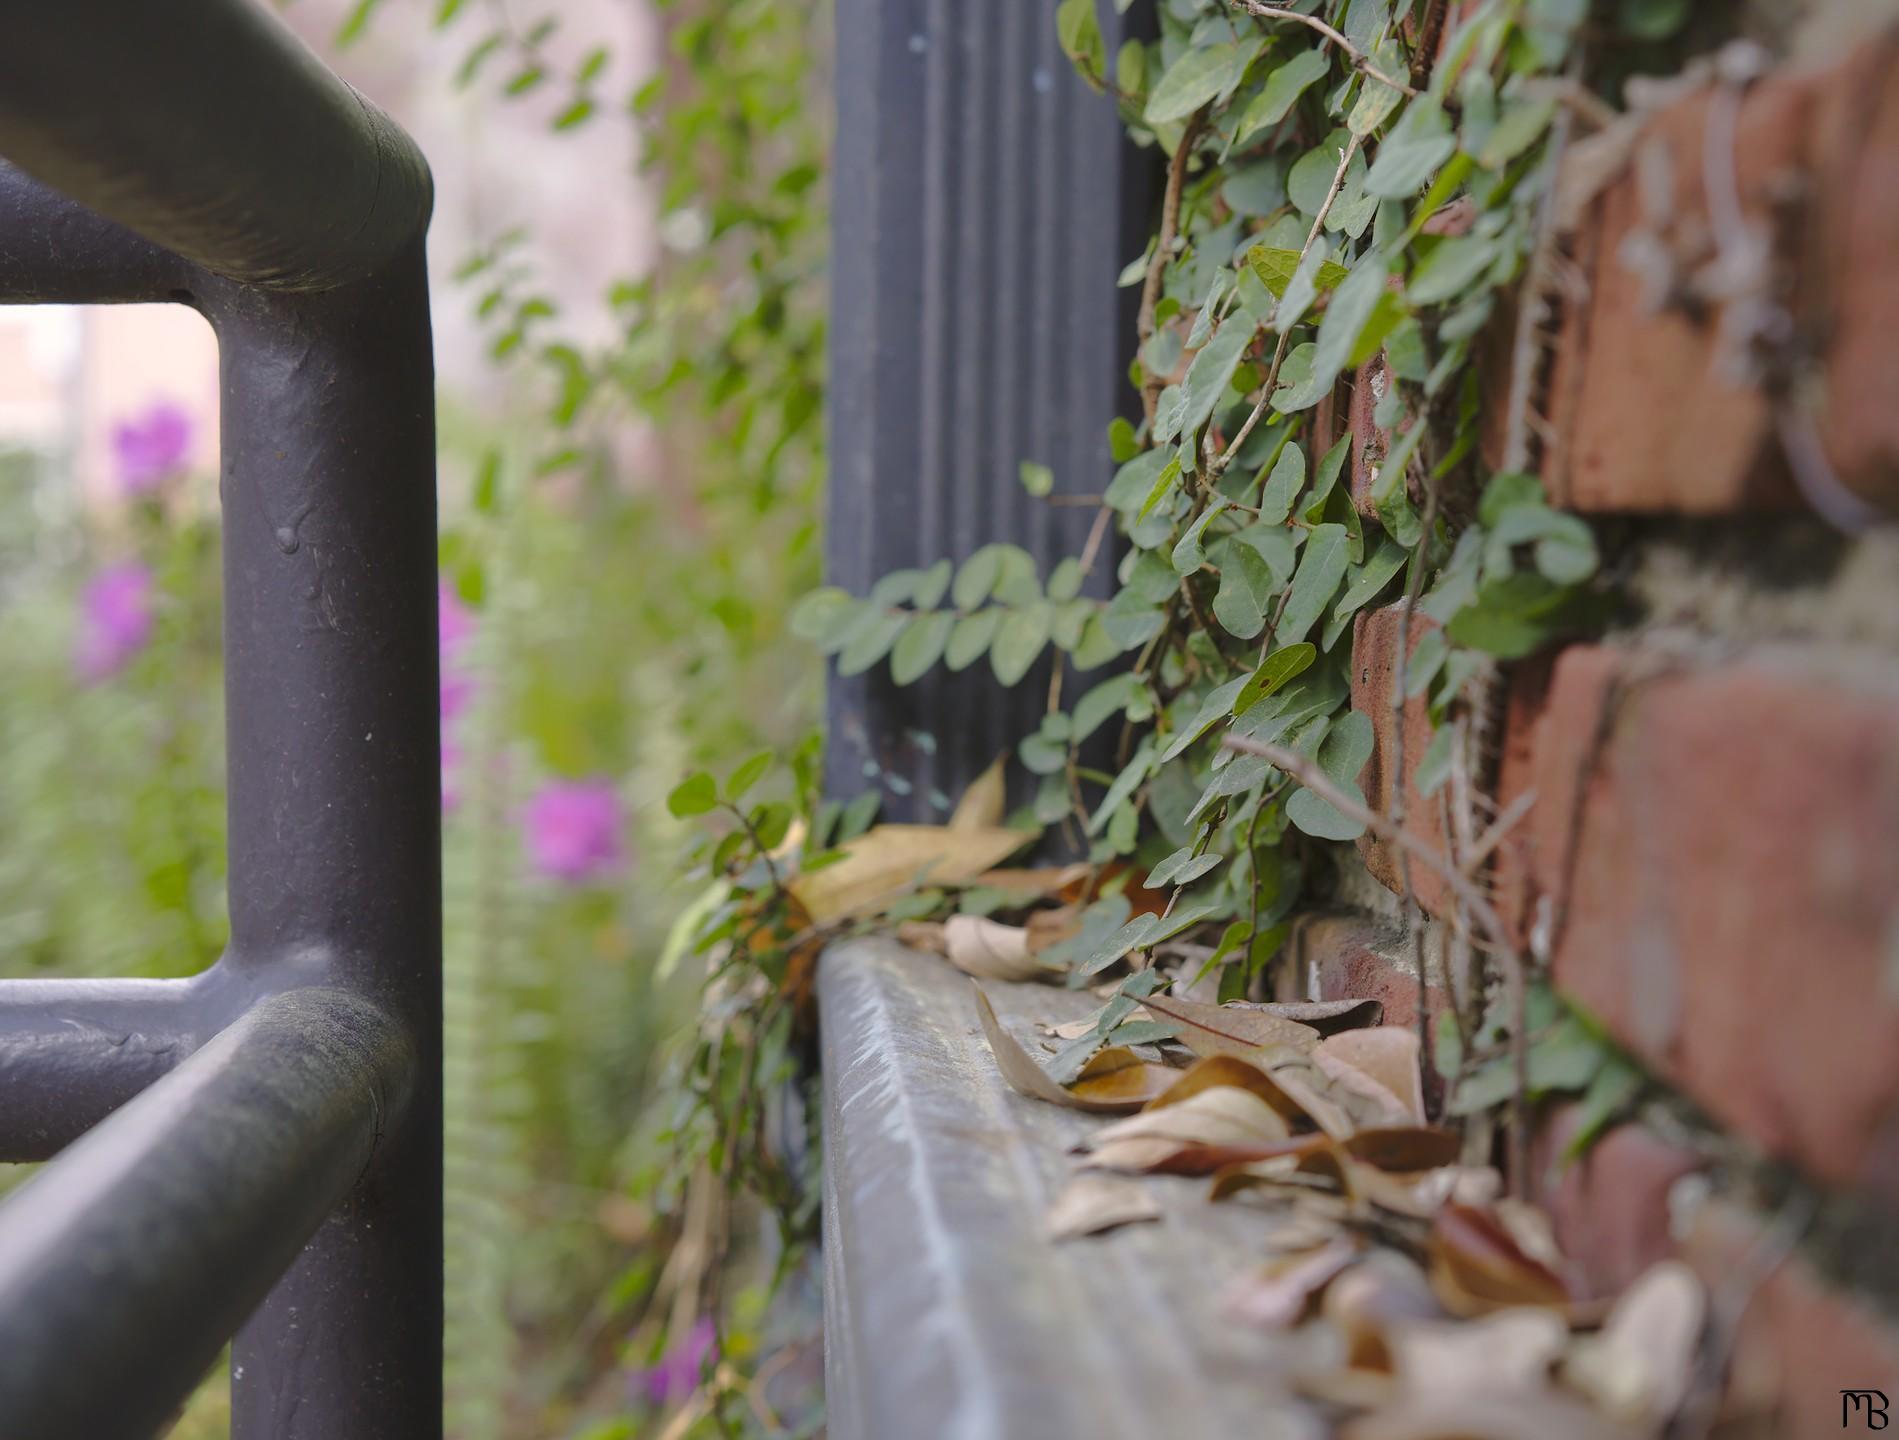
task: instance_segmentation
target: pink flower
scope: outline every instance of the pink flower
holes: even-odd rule
[[[461,601],[453,588],[445,582],[438,581],[438,643],[440,655],[445,662],[458,657],[475,630],[475,622],[472,612]]]
[[[475,631],[475,618],[448,584],[438,581],[438,644],[440,679],[440,719],[442,730],[443,809],[453,811],[459,804],[459,788],[453,772],[460,764],[462,749],[452,738],[452,724],[471,704],[476,692],[475,677],[457,668],[456,663]]]
[[[623,858],[619,803],[611,783],[603,780],[548,783],[529,802],[524,817],[525,837],[532,863],[543,874],[570,884],[586,884],[618,868]]]
[[[687,1335],[670,1346],[655,1366],[633,1372],[630,1384],[634,1394],[655,1406],[668,1406],[684,1400],[699,1387],[707,1357],[717,1357],[716,1336],[711,1317],[701,1317],[693,1326]]]
[[[90,579],[81,598],[80,630],[75,650],[74,667],[84,682],[97,683],[117,673],[148,644],[153,626],[153,578],[149,570],[134,561],[106,568]]]
[[[142,414],[116,424],[111,440],[123,494],[135,497],[155,492],[163,482],[183,469],[190,449],[192,419],[182,407],[168,401],[157,401]]]

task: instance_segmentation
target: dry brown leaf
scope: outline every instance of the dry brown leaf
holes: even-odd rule
[[[1296,1122],[1306,1119],[1305,1111],[1285,1093],[1266,1072],[1251,1062],[1234,1055],[1214,1055],[1197,1061],[1185,1071],[1178,1072],[1172,1083],[1153,1103],[1156,1108],[1180,1103],[1205,1090],[1222,1086],[1235,1087],[1251,1092],[1270,1105],[1287,1121]]]
[[[1030,953],[1028,929],[977,916],[960,914],[949,917],[943,924],[945,955],[957,968],[977,978],[1019,982],[1050,977],[1058,972],[1044,966]]]
[[[1452,1314],[1470,1318],[1521,1305],[1536,1305],[1567,1310],[1573,1296],[1563,1279],[1546,1265],[1525,1253],[1493,1209],[1449,1204],[1435,1215],[1429,1246],[1431,1282],[1440,1301]]]
[[[1358,1076],[1368,1077],[1397,1099],[1412,1125],[1421,1125],[1426,1121],[1419,1061],[1419,1038],[1415,1032],[1403,1027],[1383,1026],[1375,1028],[1345,1031],[1323,1039],[1314,1050],[1314,1061],[1338,1082],[1356,1089]]]
[[[1170,1086],[1178,1072],[1168,1067],[1143,1060],[1139,1054],[1127,1047],[1115,1046],[1103,1050],[1092,1056],[1066,1089],[1076,1098],[1124,1112],[1138,1110],[1152,1102]]]
[[[1101,1101],[1073,1094],[1054,1081],[1016,1040],[1004,1029],[981,985],[972,981],[979,1020],[999,1069],[1007,1083],[1020,1094],[1050,1103],[1093,1113],[1123,1113],[1134,1106],[1125,1100]]]
[[[1274,1002],[1230,1002],[1232,1007],[1257,1009],[1284,1019],[1305,1025],[1326,1036],[1348,1030],[1379,1026],[1383,1018],[1383,1003],[1373,998],[1349,998],[1326,1001]]]
[[[1157,1136],[1188,1144],[1211,1146],[1246,1146],[1277,1143],[1291,1135],[1286,1120],[1266,1101],[1251,1091],[1231,1086],[1222,1086],[1204,1090],[1176,1103],[1152,1106],[1141,1113],[1102,1128],[1093,1138],[1100,1144],[1135,1136]]]
[[[1344,1341],[1348,1368],[1390,1371],[1394,1363],[1386,1338],[1396,1327],[1439,1319],[1443,1316],[1421,1267],[1395,1250],[1377,1249],[1326,1289],[1321,1313]]]
[[[1144,1185],[1098,1173],[1083,1173],[1075,1176],[1052,1204],[1046,1218],[1051,1239],[1059,1240],[1103,1233],[1123,1225],[1160,1220],[1161,1212]]]
[[[1502,1310],[1476,1320],[1416,1322],[1392,1328],[1385,1337],[1406,1400],[1488,1393],[1537,1393],[1548,1390],[1552,1369],[1567,1347],[1569,1332],[1565,1320],[1549,1309],[1524,1307]]]
[[[1348,1239],[1337,1238],[1307,1253],[1275,1257],[1258,1271],[1235,1282],[1223,1295],[1222,1310],[1232,1319],[1263,1328],[1283,1329],[1298,1323],[1316,1296],[1357,1258],[1357,1249]]]
[[[897,928],[897,939],[904,946],[915,951],[947,957],[947,943],[945,927],[941,922],[916,920],[902,922]]]
[[[1522,1251],[1554,1273],[1561,1275],[1568,1271],[1569,1265],[1556,1238],[1553,1222],[1547,1212],[1528,1202],[1508,1196],[1499,1198],[1490,1206],[1490,1210]]]
[[[1058,895],[1086,882],[1094,869],[1083,861],[1063,866],[1023,868],[1000,868],[988,870],[975,878],[974,884],[982,888],[1000,891],[1019,904]]]
[[[1086,1034],[1092,1033],[1097,1027],[1097,1020],[1093,1017],[1057,1024],[1050,1024],[1046,1022],[1037,1022],[1037,1028],[1052,1038],[1065,1041],[1077,1039]]]
[[[1070,904],[1030,912],[1025,922],[1029,933],[1029,948],[1032,953],[1037,954],[1079,933],[1082,927],[1082,907]]]
[[[1615,1303],[1600,1334],[1575,1340],[1562,1372],[1565,1383],[1589,1397],[1602,1412],[1623,1423],[1651,1429],[1662,1424],[1679,1408],[1694,1374],[1696,1356],[1707,1314],[1707,1296],[1697,1275],[1680,1261],[1663,1261],[1643,1273]]]
[[[1343,1140],[1363,1128],[1376,1128],[1410,1123],[1400,1104],[1379,1086],[1361,1077],[1359,1084],[1369,1089],[1363,1094],[1343,1088],[1308,1056],[1284,1054],[1268,1067],[1272,1079],[1324,1134]]]
[[[1166,996],[1147,996],[1142,1005],[1155,1018],[1176,1023],[1180,1028],[1180,1041],[1197,1054],[1205,1056],[1225,1054],[1256,1058],[1261,1052],[1282,1046],[1297,1051],[1311,1051],[1319,1042],[1318,1032],[1309,1027],[1248,1006],[1217,1006]]]
[[[850,917],[872,913],[920,885],[964,886],[1037,836],[1032,832],[991,827],[955,829],[921,825],[878,825],[843,846],[844,858],[812,873],[795,877],[786,886],[816,925],[825,926]]]
[[[958,832],[979,831],[1000,827],[1006,812],[1005,766],[1006,756],[998,756],[964,791],[947,822],[947,828]],[[986,871],[993,867],[996,861],[979,868]]]
[[[1178,1154],[1182,1148],[1179,1142],[1168,1138],[1151,1136],[1134,1136],[1098,1145],[1078,1163],[1083,1170],[1107,1170],[1134,1173],[1150,1173]]]
[[[1345,1150],[1354,1158],[1384,1171],[1404,1173],[1425,1171],[1453,1164],[1460,1154],[1461,1138],[1452,1132],[1423,1126],[1406,1126],[1360,1130],[1345,1141]]]

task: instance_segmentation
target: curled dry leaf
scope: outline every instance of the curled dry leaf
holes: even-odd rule
[[[1048,977],[1055,972],[1039,963],[1030,951],[1029,930],[982,917],[958,914],[944,921],[944,955],[959,969],[977,978],[1010,981],[1024,981]]]
[[[1461,1138],[1451,1132],[1423,1126],[1361,1129],[1345,1141],[1345,1149],[1352,1157],[1384,1171],[1405,1173],[1423,1171],[1454,1164],[1461,1150]]]
[[[1286,1121],[1273,1107],[1253,1092],[1230,1085],[1205,1089],[1177,1103],[1158,1105],[1099,1130],[1094,1139],[1099,1145],[1135,1136],[1156,1136],[1190,1144],[1213,1146],[1246,1146],[1275,1143],[1287,1139],[1291,1133]]]
[[[1386,1337],[1398,1327],[1441,1319],[1442,1313],[1421,1267],[1395,1250],[1378,1249],[1332,1283],[1325,1292],[1321,1314],[1344,1341],[1347,1368],[1391,1371],[1394,1363]]]
[[[1552,1368],[1565,1351],[1569,1333],[1565,1321],[1552,1311],[1531,1306],[1502,1310],[1477,1320],[1416,1322],[1392,1328],[1385,1337],[1405,1398],[1454,1397],[1488,1392],[1535,1393],[1548,1389]]]
[[[948,948],[944,923],[933,921],[912,920],[902,922],[897,929],[897,938],[900,943],[911,950],[947,958]]]
[[[1255,1273],[1238,1279],[1226,1292],[1221,1307],[1230,1318],[1263,1328],[1282,1329],[1298,1323],[1316,1295],[1355,1260],[1358,1251],[1349,1239],[1335,1238],[1316,1249],[1302,1254],[1278,1255]]]
[[[1492,1209],[1448,1204],[1436,1214],[1429,1243],[1430,1275],[1434,1291],[1445,1308],[1457,1316],[1474,1317],[1524,1304],[1567,1309],[1573,1297],[1560,1275],[1525,1252]]]
[[[1135,1051],[1125,1046],[1115,1046],[1103,1050],[1092,1056],[1066,1088],[1072,1097],[1095,1104],[1110,1105],[1120,1111],[1136,1109],[1149,1104],[1170,1086],[1178,1072],[1168,1067],[1146,1061]]]
[[[992,829],[1001,825],[1006,811],[1005,754],[997,757],[966,789],[949,817],[946,828],[960,832]]]
[[[972,981],[979,1020],[1000,1072],[1011,1087],[1023,1095],[1070,1108],[1097,1113],[1123,1113],[1138,1108],[1145,1101],[1124,1099],[1100,1100],[1074,1094],[1055,1082],[1002,1026],[991,1003],[979,984]]]
[[[792,878],[786,887],[818,927],[852,917],[873,913],[920,885],[964,886],[1036,837],[1034,832],[992,827],[958,829],[923,825],[878,825],[842,847],[843,858],[819,870]]]
[[[1046,1218],[1051,1239],[1059,1240],[1102,1233],[1124,1225],[1159,1220],[1162,1214],[1144,1185],[1098,1173],[1083,1173],[1075,1176],[1052,1204]]]
[[[1358,1077],[1368,1077],[1397,1099],[1411,1124],[1420,1125],[1426,1121],[1419,1060],[1418,1034],[1407,1028],[1383,1026],[1375,1028],[1350,1030],[1323,1038],[1314,1050],[1315,1063],[1342,1084],[1358,1090]]]
[[[1384,1005],[1376,999],[1360,998],[1323,1001],[1282,1002],[1233,1002],[1229,1008],[1259,1010],[1290,1021],[1308,1026],[1324,1037],[1344,1031],[1382,1025]]]
[[[1599,1334],[1574,1341],[1563,1371],[1565,1383],[1589,1397],[1602,1412],[1623,1423],[1649,1429],[1660,1426],[1678,1410],[1690,1384],[1707,1313],[1707,1297],[1698,1276],[1679,1261],[1664,1261],[1645,1272],[1617,1300]]]
[[[974,884],[982,888],[1003,892],[1015,904],[1022,905],[1033,901],[1055,896],[1070,900],[1078,899],[1094,868],[1082,862],[1068,865],[1049,867],[991,869],[975,877]]]
[[[1098,1026],[1094,1016],[1082,1019],[1058,1024],[1049,1024],[1045,1022],[1037,1022],[1037,1028],[1052,1038],[1067,1041],[1077,1039],[1094,1032]]]
[[[1249,1091],[1274,1108],[1282,1118],[1290,1122],[1305,1121],[1307,1113],[1259,1066],[1233,1055],[1215,1055],[1197,1061],[1185,1071],[1179,1073],[1170,1086],[1152,1104],[1157,1108],[1180,1103],[1208,1089],[1219,1087],[1233,1087]]]
[[[1319,1043],[1319,1032],[1308,1026],[1290,1021],[1251,1006],[1217,1006],[1166,996],[1148,996],[1142,1003],[1153,1018],[1177,1025],[1182,1043],[1197,1054],[1253,1056],[1279,1048],[1308,1051]]]

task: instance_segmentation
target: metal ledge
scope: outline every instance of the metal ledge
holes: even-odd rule
[[[824,956],[820,985],[824,1069],[827,1409],[832,1440],[1143,1440],[1243,1436],[1306,1440],[1324,1429],[1272,1379],[1275,1351],[1291,1342],[1224,1320],[1220,1292],[1257,1255],[1276,1218],[1254,1208],[1206,1204],[1204,1183],[1161,1176],[1147,1180],[1166,1218],[1090,1239],[1054,1244],[1044,1234],[1044,1215],[1071,1172],[1066,1149],[1105,1120],[1018,1097],[1000,1079],[977,1023],[968,979],[938,960],[878,939],[838,945]],[[1004,1023],[1033,1045],[1032,1021],[1077,1019],[1094,1009],[1091,997],[1044,986],[985,985]]]

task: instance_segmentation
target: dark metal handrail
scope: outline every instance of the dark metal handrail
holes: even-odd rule
[[[216,967],[186,982],[0,980],[0,1161],[58,1158],[0,1207],[0,1437],[11,1440],[142,1438],[189,1393],[219,1345],[232,1335],[232,1432],[236,1440],[431,1440],[441,1434],[440,852],[432,358],[423,242],[431,197],[426,166],[402,132],[334,77],[252,0],[73,0],[0,10],[0,240],[0,303],[184,302],[206,315],[220,342],[230,941]]]

